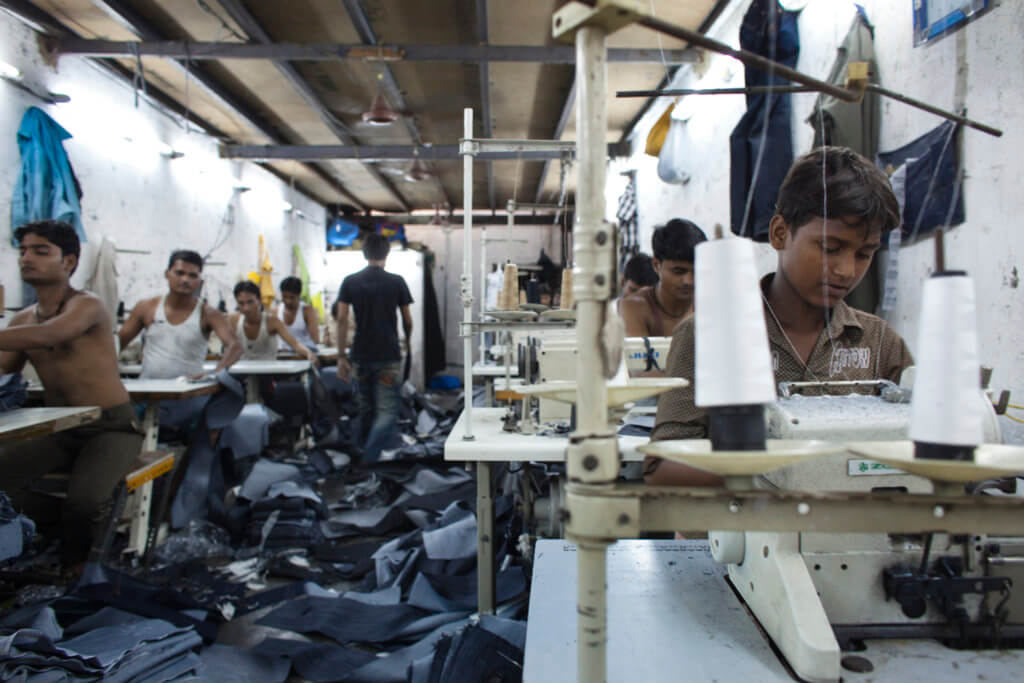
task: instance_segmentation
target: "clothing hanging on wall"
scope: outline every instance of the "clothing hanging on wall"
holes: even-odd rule
[[[767,241],[769,220],[773,214],[779,187],[793,160],[791,124],[791,100],[789,94],[747,94],[747,110],[730,136],[730,201],[731,228],[734,233],[761,241]],[[740,29],[740,44],[742,48],[764,56],[795,69],[799,51],[797,13],[783,11],[776,0],[755,0],[747,11]],[[745,86],[790,85],[788,80],[748,66],[745,70]],[[752,194],[749,211],[747,212],[748,194]]]
[[[100,298],[111,315],[112,330],[117,331],[117,312],[119,297],[116,262],[116,245],[110,238],[105,236],[97,253],[93,271],[86,285],[86,289],[94,293]]]
[[[616,216],[619,222],[621,253],[619,268],[622,269],[629,257],[639,251],[637,230],[638,226],[637,198],[636,189],[636,171],[629,171],[627,185],[619,199],[619,206]]]
[[[297,245],[293,245],[293,255],[295,270],[302,284],[302,288],[300,296],[301,301],[312,304],[309,286],[309,274],[301,248]]]
[[[436,374],[444,371],[447,365],[444,332],[441,325],[439,305],[432,278],[433,265],[436,257],[431,253],[424,254],[423,309],[424,341],[424,380],[431,378]]]

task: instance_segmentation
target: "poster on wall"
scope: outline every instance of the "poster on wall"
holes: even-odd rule
[[[955,30],[989,10],[999,0],[913,0],[913,23],[914,45],[919,46],[927,44]]]

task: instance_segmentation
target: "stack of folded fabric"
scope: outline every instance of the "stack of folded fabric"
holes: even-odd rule
[[[173,680],[196,671],[200,659],[194,651],[203,641],[192,627],[180,627],[160,619],[149,619],[111,608],[105,608],[94,614],[77,621],[65,630],[60,627],[51,607],[24,611],[22,621],[6,619],[5,636],[0,636],[0,679],[5,680],[57,682],[62,681],[152,682]]]
[[[285,481],[270,485],[266,495],[252,504],[248,532],[248,542],[268,551],[289,548],[307,548],[323,540],[319,525],[327,516],[327,510],[320,496],[314,492],[310,486],[292,481]]]
[[[0,490],[0,562],[20,556],[26,546],[31,540],[35,531],[35,525],[31,520],[17,512],[8,496]]]

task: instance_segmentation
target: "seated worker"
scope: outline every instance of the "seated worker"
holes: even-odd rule
[[[243,347],[242,360],[275,360],[280,339],[298,354],[310,360],[315,366],[319,362],[316,353],[294,338],[282,321],[272,314],[265,312],[260,296],[259,286],[249,280],[237,282],[233,291],[239,312],[232,314],[229,319],[231,327],[236,330],[237,337]]]
[[[657,283],[640,289],[632,295],[624,296],[620,305],[620,312],[625,324],[627,337],[668,337],[682,320],[693,311],[693,271],[694,247],[707,239],[702,230],[690,221],[682,219],[674,219],[667,224],[656,229],[652,237],[653,267],[658,279]]]
[[[19,244],[19,267],[23,281],[35,287],[39,302],[16,313],[5,330],[0,330],[0,372],[18,372],[30,360],[42,383],[47,406],[98,406],[102,411],[99,420],[41,438],[6,446],[0,453],[0,484],[20,510],[42,525],[61,520],[62,558],[66,566],[84,561],[93,540],[101,534],[112,507],[112,493],[139,454],[143,441],[128,394],[119,377],[117,355],[110,316],[102,301],[92,293],[74,289],[68,281],[79,263],[80,243],[74,229],[65,222],[49,220],[22,225],[14,232]],[[52,499],[31,493],[30,482],[54,470],[70,471],[71,479],[63,506],[56,506]]]
[[[301,303],[302,283],[299,278],[290,276],[280,282],[280,291],[283,304],[280,311],[280,319],[294,338],[311,350],[316,351],[320,341],[319,319],[316,310],[312,305]],[[285,349],[285,342],[282,337],[279,348]]]
[[[203,260],[197,252],[186,250],[177,250],[171,254],[165,275],[170,290],[167,295],[142,300],[136,305],[118,333],[121,349],[125,348],[141,332],[145,329],[141,378],[174,378],[182,376],[195,377],[203,375],[203,365],[208,352],[208,340],[211,330],[221,339],[224,351],[215,371],[229,367],[241,357],[242,349],[224,314],[198,298],[197,293],[202,283]]]
[[[770,221],[769,243],[778,253],[777,270],[760,280],[767,330],[776,382],[886,379],[898,382],[904,369],[913,364],[911,353],[901,337],[880,318],[851,308],[842,300],[864,276],[884,235],[900,225],[899,208],[887,176],[867,159],[846,148],[824,146],[797,159],[779,188],[776,213]],[[695,388],[692,382],[688,387],[661,395],[652,440],[707,438],[707,413],[694,404]],[[685,466],[648,457],[644,464],[646,482],[658,485],[721,486],[721,477]],[[685,319],[674,333],[667,361],[667,375],[695,379],[694,319]]]
[[[652,259],[648,254],[638,253],[628,259],[624,267],[620,285],[620,296],[616,301],[616,309],[621,317],[621,308],[623,299],[632,295],[644,287],[654,287],[658,282],[658,277],[652,265]]]

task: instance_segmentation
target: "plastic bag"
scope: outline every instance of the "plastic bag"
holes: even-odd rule
[[[687,150],[687,138],[685,121],[672,118],[667,136],[660,152],[657,172],[660,179],[666,183],[685,184],[689,182],[690,176],[684,169]]]
[[[645,153],[652,156],[658,156],[666,139],[670,126],[670,118],[675,105],[670,104],[652,127],[647,138],[645,148]]]

